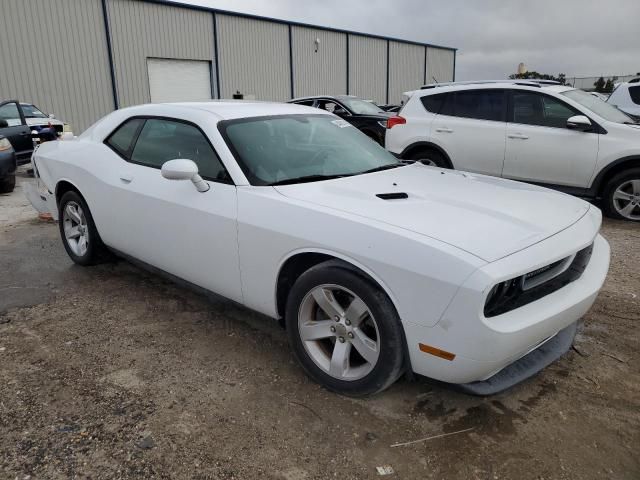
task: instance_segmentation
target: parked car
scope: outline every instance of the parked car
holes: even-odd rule
[[[20,106],[24,114],[24,116],[28,126],[33,130],[39,131],[42,129],[53,128],[58,135],[60,135],[65,131],[70,131],[70,127],[62,121],[56,118],[54,114],[47,114],[33,104],[21,102]]]
[[[612,93],[607,101],[609,103],[617,107],[639,122],[640,120],[640,78],[636,78],[624,83],[619,84]]]
[[[361,99],[355,96],[347,95],[339,95],[337,96],[324,96],[306,97],[294,99],[289,102],[290,103],[318,108],[334,114],[342,118],[353,125],[379,144],[384,146],[384,141],[386,125],[386,121],[393,114],[386,112],[372,102]]]
[[[34,147],[32,137],[31,130],[27,123],[19,103],[17,100],[0,102],[0,135],[4,136],[11,144],[15,152],[17,159],[18,165],[30,162]]]
[[[419,160],[430,165],[492,175],[539,184],[591,199],[602,199],[605,212],[613,218],[640,221],[640,125],[621,111],[581,90],[559,85],[544,85],[528,82],[487,83],[440,86],[413,92],[397,117],[389,119],[386,140],[386,148],[403,159]]]
[[[17,164],[15,152],[9,140],[0,135],[0,193],[8,193],[13,191],[15,187],[15,175]],[[2,128],[2,123],[7,121],[0,120],[0,128]]]
[[[47,192],[56,199],[61,239],[70,258],[79,265],[96,264],[109,249],[274,318],[284,318],[291,346],[301,365],[311,377],[329,389],[348,395],[369,395],[387,388],[407,369],[442,381],[456,383],[471,393],[487,394],[502,390],[537,372],[571,347],[577,321],[589,309],[605,279],[609,263],[609,245],[599,233],[601,212],[583,200],[542,188],[489,177],[402,163],[341,118],[315,109],[287,104],[211,102],[139,106],[112,112],[74,140],[45,143],[37,150],[33,161]]]

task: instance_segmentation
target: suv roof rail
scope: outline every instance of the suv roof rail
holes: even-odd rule
[[[503,80],[486,80],[464,81],[453,82],[433,83],[422,85],[419,89],[429,89],[438,87],[462,85],[487,84],[500,83],[509,83],[519,85],[537,87],[541,87],[541,85],[561,85],[559,81],[540,79],[507,79]]]

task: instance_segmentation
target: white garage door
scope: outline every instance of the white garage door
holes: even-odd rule
[[[185,101],[202,101],[211,99],[211,76],[210,61],[201,61],[149,58],[147,61],[150,91],[150,98],[152,103],[176,102]]]

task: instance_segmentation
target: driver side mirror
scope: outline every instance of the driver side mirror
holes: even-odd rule
[[[577,116],[570,117],[567,121],[566,125],[568,129],[581,131],[586,132],[592,130],[592,125],[590,120],[586,116],[582,115],[575,115]]]
[[[7,120],[3,119],[0,119],[0,128],[8,128],[9,125],[8,124]]]
[[[198,172],[198,167],[192,160],[186,159],[176,159],[174,160],[170,160],[164,163],[161,168],[161,174],[165,179],[172,180],[191,180],[196,188],[200,192],[207,192],[210,188],[208,183],[202,179]]]

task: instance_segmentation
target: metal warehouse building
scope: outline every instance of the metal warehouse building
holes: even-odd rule
[[[318,94],[352,94],[381,103],[399,102],[402,93],[434,80],[441,82],[454,80],[456,50],[452,48],[229,12],[157,0],[3,0],[0,21],[0,100],[17,99],[33,103],[69,122],[77,134],[112,109],[150,102],[231,98],[237,91],[251,99],[283,101],[296,97]]]

